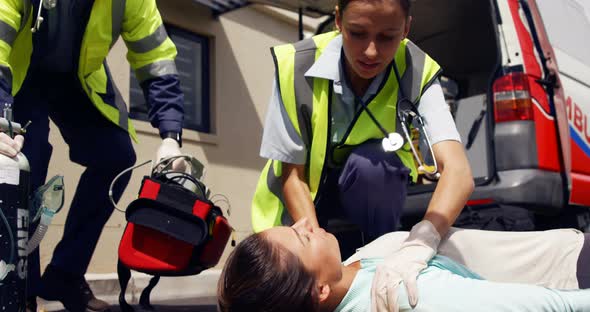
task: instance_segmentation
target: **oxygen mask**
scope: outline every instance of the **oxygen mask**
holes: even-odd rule
[[[27,244],[27,254],[29,254],[38,247],[41,241],[45,235],[52,220],[55,214],[59,212],[62,208],[64,203],[64,183],[63,176],[57,175],[50,179],[47,183],[36,190],[32,199],[31,208],[35,215],[32,221],[33,222],[40,220],[39,224],[35,232]]]
[[[44,214],[52,216],[59,212],[62,208],[64,203],[64,180],[62,175],[56,175],[49,180],[46,184],[38,188],[35,192],[32,199],[32,210],[35,216],[32,221],[35,222]]]

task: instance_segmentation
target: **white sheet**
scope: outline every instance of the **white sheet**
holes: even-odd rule
[[[471,230],[452,228],[448,235],[442,240],[439,249],[439,254],[444,255],[462,264],[488,280],[493,281],[531,284],[560,289],[579,289],[576,273],[578,257],[584,243],[584,233],[573,229],[564,229],[536,232],[504,232]],[[409,232],[393,232],[385,235],[358,250],[354,255],[344,261],[345,266],[362,258],[383,257],[399,248],[400,244],[407,238]]]

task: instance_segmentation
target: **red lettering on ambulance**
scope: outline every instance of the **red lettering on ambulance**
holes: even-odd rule
[[[566,109],[569,122],[570,121],[572,121],[572,101],[571,97],[568,96],[566,100]]]
[[[574,125],[579,132],[582,132],[583,130],[583,115],[581,110],[574,102]]]

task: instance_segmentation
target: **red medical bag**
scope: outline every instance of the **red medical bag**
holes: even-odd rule
[[[204,190],[196,192],[190,190],[174,180],[162,175],[155,177],[144,177],[137,199],[130,203],[125,213],[127,222],[118,250],[119,260],[118,269],[121,292],[119,299],[122,311],[133,311],[124,298],[126,286],[130,278],[130,269],[155,276],[143,292],[140,299],[140,305],[150,307],[149,296],[161,276],[179,276],[194,275],[217,264],[229,239],[232,229],[220,208],[207,199]],[[200,182],[195,181],[197,186],[203,187]]]

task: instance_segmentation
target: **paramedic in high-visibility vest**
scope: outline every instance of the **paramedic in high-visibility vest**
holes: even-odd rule
[[[157,153],[157,159],[180,154],[184,99],[175,65],[176,47],[168,36],[154,0],[2,0],[0,4],[0,103],[12,105],[15,121],[23,125],[30,120],[25,145],[21,136],[11,139],[4,133],[0,134],[0,152],[12,156],[21,148],[31,164],[33,190],[44,183],[52,150],[48,141],[50,117],[69,147],[69,159],[85,168],[71,203],[61,240],[56,246],[51,260],[40,279],[39,250],[29,256],[27,310],[35,310],[35,296],[50,300],[58,300],[70,311],[104,311],[110,309],[107,303],[94,297],[84,277],[103,227],[113,211],[108,194],[109,185],[116,175],[136,162],[136,156],[130,139],[137,140],[135,130],[129,119],[127,109],[122,97],[112,79],[106,60],[110,49],[121,35],[128,48],[127,58],[141,85],[149,110],[152,125],[159,130],[162,141]],[[114,199],[119,199],[129,180],[128,174],[116,184],[113,191]]]
[[[385,144],[399,144],[388,138],[403,137],[396,114],[398,100],[403,96],[418,105],[418,111],[426,122],[440,173],[440,178],[423,220],[414,226],[407,241],[380,266],[373,284],[374,299],[387,305],[390,280],[404,280],[411,304],[417,303],[416,277],[435,253],[441,237],[445,235],[463,208],[475,185],[463,146],[437,78],[441,72],[439,65],[407,38],[411,21],[409,0],[339,0],[335,12],[337,31],[326,33],[295,43],[272,48],[276,77],[262,138],[261,156],[269,159],[261,174],[252,204],[252,224],[255,232],[307,218],[315,228],[325,224],[328,218],[343,217],[360,226],[367,242],[389,232],[396,230],[405,201],[408,183],[417,180],[417,170],[408,140],[404,140],[405,145],[393,152]],[[396,133],[382,141],[387,133]]]

